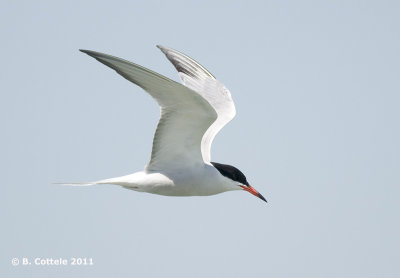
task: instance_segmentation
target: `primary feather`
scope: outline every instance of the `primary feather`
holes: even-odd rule
[[[211,159],[211,145],[213,140],[216,135],[227,123],[233,119],[236,113],[235,107],[229,90],[208,71],[193,59],[182,53],[173,49],[158,45],[157,47],[162,51],[171,62],[177,70],[184,85],[201,95],[214,109],[218,116],[216,120],[207,130],[202,139],[201,146],[201,150],[203,158],[206,163],[210,163]]]

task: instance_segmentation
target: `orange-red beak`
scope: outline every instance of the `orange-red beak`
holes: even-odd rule
[[[244,185],[240,185],[241,188],[246,191],[250,193],[264,201],[267,202],[267,200],[256,190],[251,186],[249,184],[248,186]]]

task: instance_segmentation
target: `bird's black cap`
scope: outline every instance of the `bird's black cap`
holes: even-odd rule
[[[224,176],[230,179],[238,182],[244,185],[250,186],[249,185],[249,183],[248,183],[245,175],[238,169],[230,165],[229,165],[213,162],[210,163]]]

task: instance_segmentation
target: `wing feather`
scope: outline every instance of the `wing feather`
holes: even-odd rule
[[[154,137],[151,157],[150,161],[146,167],[149,171],[186,166],[195,163],[203,163],[203,159],[200,146],[204,134],[212,123],[217,119],[217,113],[208,101],[191,89],[180,84],[164,76],[154,72],[141,66],[113,56],[93,51],[85,50],[80,50],[91,56],[100,62],[111,68],[128,80],[139,86],[152,96],[158,103],[161,109],[161,116]]]
[[[215,110],[218,116],[217,120],[209,127],[202,138],[201,149],[204,161],[208,163],[211,161],[211,154],[210,154],[212,142],[217,134],[227,123],[233,119],[236,113],[235,107],[229,90],[220,82],[207,70],[193,59],[182,53],[173,49],[158,45],[157,47],[162,51],[177,70],[184,85],[201,95]]]

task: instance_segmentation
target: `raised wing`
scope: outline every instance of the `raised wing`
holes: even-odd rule
[[[168,78],[136,64],[127,61],[113,56],[97,52],[86,50],[81,50],[114,70],[125,78],[142,88],[156,100],[161,108],[161,115],[153,141],[152,152],[150,162],[145,168],[150,171],[155,171],[163,169],[172,169],[178,167],[185,167],[197,163],[203,163],[203,159],[200,147],[204,133],[217,118],[217,114],[211,105],[202,96],[190,89]]]
[[[158,45],[157,47],[162,51],[175,67],[178,71],[181,79],[184,85],[201,95],[215,110],[218,116],[217,120],[208,128],[202,139],[201,146],[202,155],[205,162],[210,163],[211,159],[210,151],[212,142],[217,133],[231,120],[233,119],[236,113],[235,107],[229,91],[222,83],[215,79],[215,77],[201,65],[189,57],[184,54],[172,49]]]

